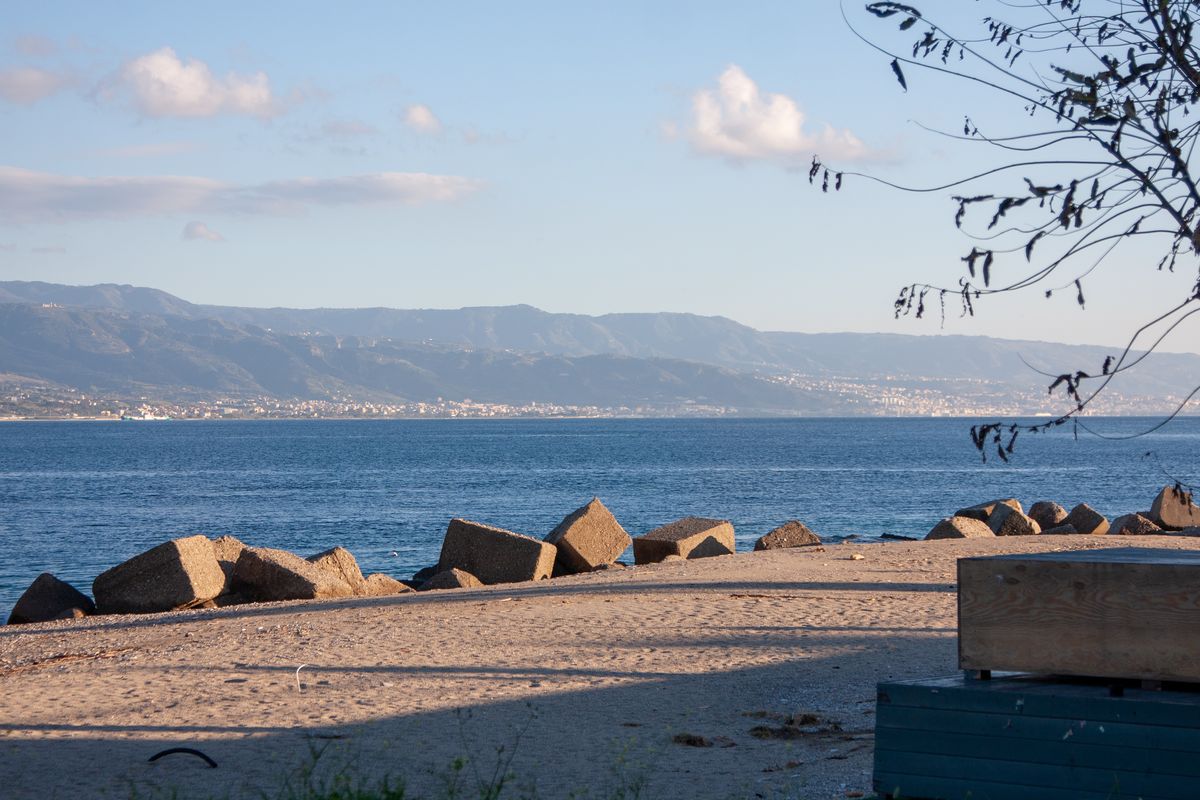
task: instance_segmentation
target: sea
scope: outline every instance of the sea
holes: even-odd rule
[[[282,548],[306,555],[340,544],[353,552],[365,572],[383,572],[402,579],[436,561],[447,522],[457,516],[542,538],[567,514],[598,495],[633,536],[688,514],[727,519],[735,525],[739,550],[752,548],[754,539],[788,520],[799,519],[828,541],[880,539],[885,534],[921,538],[941,518],[964,506],[1000,497],[1054,500],[1068,507],[1083,501],[1109,516],[1146,509],[1164,484],[1200,480],[1200,417],[1180,418],[1148,433],[1161,419],[1088,418],[1077,436],[1071,425],[1019,438],[1007,464],[993,454],[985,463],[972,443],[967,419],[621,419],[17,422],[0,424],[0,609],[5,618],[20,594],[39,573],[49,570],[87,593],[96,574],[165,540],[190,534],[233,535],[251,545]]]

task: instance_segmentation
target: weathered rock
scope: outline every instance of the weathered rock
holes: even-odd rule
[[[99,613],[153,613],[191,607],[212,599],[221,594],[225,585],[225,577],[217,560],[212,542],[206,536],[196,535],[166,542],[134,557],[100,574],[93,583],[93,594]]]
[[[1006,504],[998,504],[993,511],[988,521],[988,525],[997,536],[1037,535],[1041,533],[1041,526],[1030,517]]]
[[[244,543],[230,535],[224,535],[213,540],[213,546],[216,557],[225,577],[225,584],[222,594],[232,591],[232,576],[234,567],[241,553],[247,547]]]
[[[1043,531],[1064,524],[1068,514],[1064,507],[1055,502],[1049,501],[1038,501],[1031,506],[1027,515],[1037,522]]]
[[[1200,506],[1197,506],[1189,492],[1178,490],[1172,485],[1163,488],[1154,500],[1151,510],[1151,519],[1163,528],[1169,530],[1179,530],[1191,527],[1200,527]]]
[[[939,521],[924,538],[928,540],[949,539],[980,538],[994,537],[995,533],[986,523],[975,518],[957,515]]]
[[[598,565],[592,569],[593,572],[597,572],[613,570],[622,570],[627,568],[625,564],[618,562],[611,562]]]
[[[573,574],[591,571],[601,564],[612,563],[630,546],[631,538],[611,513],[598,498],[593,498],[589,503],[567,516],[544,540],[557,548],[557,574]]]
[[[252,598],[240,592],[231,592],[217,596],[212,602],[214,607],[221,608],[254,602]]]
[[[1190,527],[1176,531],[1170,532],[1171,535],[1195,537],[1200,537],[1200,527]]]
[[[485,584],[471,573],[457,568],[452,568],[436,574],[422,584],[419,591],[442,590],[447,589],[480,587]]]
[[[339,598],[353,595],[353,590],[343,579],[290,552],[268,548],[247,547],[242,553],[234,569],[234,582],[240,592],[260,601]]]
[[[390,576],[380,573],[373,573],[365,577],[361,593],[366,596],[387,596],[399,594],[412,593],[414,589]]]
[[[61,616],[77,610],[82,614],[92,613],[96,610],[92,600],[69,584],[50,573],[43,573],[37,577],[20,597],[12,610],[8,621],[9,625],[41,622],[72,617]]]
[[[488,525],[452,518],[444,538],[439,561],[439,572],[455,568],[469,572],[485,584],[507,583],[547,579],[552,574],[557,548],[552,544],[527,536]]]
[[[1108,520],[1085,503],[1080,503],[1072,509],[1064,523],[1075,528],[1079,534],[1090,535],[1103,535],[1109,532],[1109,524]]]
[[[735,553],[734,527],[729,521],[692,517],[687,517],[655,529],[633,540],[635,564],[643,564],[661,562],[670,554],[690,559]]]
[[[1008,499],[999,499],[990,501],[962,509],[954,513],[953,517],[965,517],[978,520],[986,523],[994,511],[997,505],[1006,505],[1014,510],[1023,512],[1023,508],[1017,499],[1010,498]]]
[[[1163,533],[1163,529],[1141,513],[1133,513],[1120,516],[1113,520],[1109,528],[1109,533],[1116,535],[1151,535]]]
[[[796,520],[791,520],[778,527],[756,540],[754,547],[755,551],[811,546],[821,544],[820,537],[802,523]]]
[[[1064,524],[1043,531],[1043,535],[1076,535],[1078,532],[1071,524]]]
[[[308,557],[307,561],[324,570],[340,578],[347,583],[355,594],[365,594],[365,579],[355,558],[347,549],[337,546],[322,552]]]

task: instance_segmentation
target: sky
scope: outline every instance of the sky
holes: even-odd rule
[[[854,177],[828,195],[807,182],[811,158],[913,185],[925,185],[993,162],[996,155],[924,130],[961,128],[964,117],[1020,128],[1021,108],[969,85],[911,70],[902,90],[884,56],[856,37],[850,25],[885,46],[906,47],[913,37],[865,14],[860,4],[829,1],[793,2],[417,3],[394,2],[255,4],[27,3],[8,9],[0,41],[0,279],[89,284],[108,282],[157,287],[194,302],[249,306],[449,308],[526,303],[557,313],[672,311],[725,316],[763,330],[969,334],[1113,345],[1195,282],[1195,270],[1157,274],[1154,254],[1129,252],[1088,277],[1086,311],[1064,290],[1046,300],[1040,290],[990,298],[966,319],[952,302],[943,318],[893,320],[892,303],[900,286],[916,281],[955,286],[969,243],[953,225],[955,206],[946,193],[906,195]],[[987,4],[939,0],[926,9],[961,27],[977,26]],[[1166,349],[1200,352],[1200,325],[1180,329]]]

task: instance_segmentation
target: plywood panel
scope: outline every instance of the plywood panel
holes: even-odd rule
[[[959,563],[959,665],[964,669],[1011,670],[1054,674],[1194,682],[1200,682],[1200,553],[1134,548],[1112,550],[960,559]]]

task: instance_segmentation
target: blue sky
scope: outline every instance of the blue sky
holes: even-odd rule
[[[853,37],[835,1],[795,3],[451,3],[259,4],[24,4],[7,12],[0,54],[0,273],[4,278],[79,283],[115,282],[154,286],[197,302],[244,305],[446,307],[524,303],[563,312],[678,311],[724,315],[762,329],[974,334],[1113,344],[1195,276],[1160,277],[1133,255],[1089,279],[1089,310],[1080,312],[1067,292],[1047,302],[1038,292],[991,300],[973,320],[893,321],[890,306],[900,285],[917,279],[955,284],[968,243],[953,228],[953,204],[944,196],[900,195],[854,180],[839,194],[822,195],[807,184],[810,154],[894,179],[923,182],[983,164],[979,151],[921,131],[910,121],[956,130],[964,115],[1019,126],[1021,109],[933,76],[910,74],[907,94],[893,80],[886,59]],[[902,47],[910,38],[863,14],[858,3],[846,5],[855,26]],[[979,4],[929,3],[963,26],[983,13]],[[1198,350],[1195,327],[1172,349]]]

